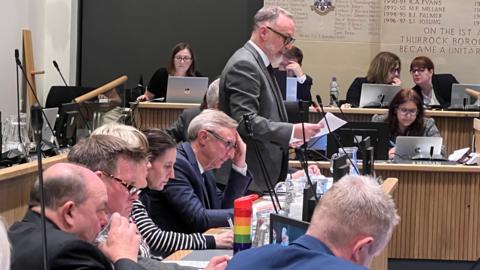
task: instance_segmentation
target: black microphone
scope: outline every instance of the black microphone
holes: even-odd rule
[[[19,50],[17,49],[15,49],[15,56],[16,64],[19,66],[21,66],[21,62],[19,58]]]
[[[56,69],[60,75],[66,87],[67,86],[69,85],[65,82],[67,81],[65,80],[63,75],[59,68],[58,63],[54,60],[53,59],[53,64]]]
[[[37,103],[35,103],[31,108],[30,114],[31,120],[31,125],[34,132],[35,138],[37,145],[37,147],[41,147],[42,135],[43,119],[42,114],[42,110],[41,106]]]
[[[350,163],[354,167],[355,171],[358,175],[360,175],[359,171],[357,167],[357,164],[353,164],[353,163],[345,150],[341,142],[340,141],[331,130],[329,125],[328,122],[325,111],[324,112],[321,96],[317,94],[316,96],[317,102],[318,102],[322,113],[320,114],[323,114],[323,118],[325,119],[325,123],[329,132],[329,134],[332,134],[332,136],[343,151],[345,154],[347,158]]]

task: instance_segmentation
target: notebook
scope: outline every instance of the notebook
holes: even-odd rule
[[[169,76],[168,80],[166,101],[170,103],[201,103],[204,95],[208,87],[208,77],[189,77]]]
[[[395,95],[399,92],[401,88],[400,86],[384,84],[373,84],[363,83],[362,88],[360,99],[359,107],[364,108],[377,108],[388,107],[391,101]]]
[[[445,160],[441,154],[443,142],[443,137],[427,137],[405,136],[398,136],[396,139],[396,159],[407,160]]]

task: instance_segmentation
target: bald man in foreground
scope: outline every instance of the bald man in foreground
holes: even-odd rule
[[[127,269],[145,269],[136,263],[140,237],[137,233],[137,229],[135,225],[117,213],[112,215],[108,239],[97,247],[93,245],[97,234],[107,223],[106,208],[108,198],[105,185],[97,175],[88,169],[78,165],[66,163],[57,163],[43,172],[44,180],[45,204],[47,244],[48,256],[47,261],[49,269],[114,269],[118,270]],[[38,179],[31,190],[29,208],[23,220],[12,225],[8,233],[12,244],[12,259],[11,270],[28,270],[43,269],[41,221],[40,214],[40,190]]]
[[[312,217],[312,221],[305,235],[298,238],[287,247],[276,244],[250,249],[236,254],[228,264],[227,270],[246,269],[260,270],[265,269],[292,269],[364,270],[369,268],[374,257],[381,253],[389,241],[394,227],[398,224],[399,220],[395,206],[391,196],[384,193],[374,178],[359,176],[353,176],[347,175],[338,181],[322,198],[316,208]]]

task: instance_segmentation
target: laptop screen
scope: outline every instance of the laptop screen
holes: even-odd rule
[[[391,101],[395,95],[399,92],[401,88],[400,86],[384,84],[371,84],[363,83],[362,88],[359,107],[378,107],[376,108],[384,107],[388,107]]]
[[[309,223],[275,214],[270,214],[270,244],[280,244],[286,246],[290,243],[306,233]]]
[[[167,91],[167,97],[166,101],[172,103],[201,103],[206,91],[208,87],[208,77],[189,77],[169,76],[168,80]]]

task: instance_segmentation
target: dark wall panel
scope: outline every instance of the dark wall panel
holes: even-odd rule
[[[82,0],[80,4],[81,20],[81,35],[79,43],[79,84],[86,86],[98,86],[126,73],[129,78],[127,87],[132,87],[136,85],[141,73],[144,78],[144,83],[147,84],[151,76],[157,68],[165,66],[172,47],[177,43],[183,41],[190,43],[193,47],[197,57],[199,71],[212,80],[220,73],[225,63],[234,51],[245,43],[250,36],[253,16],[256,11],[263,6],[263,0],[120,0],[112,0],[88,1]]]

